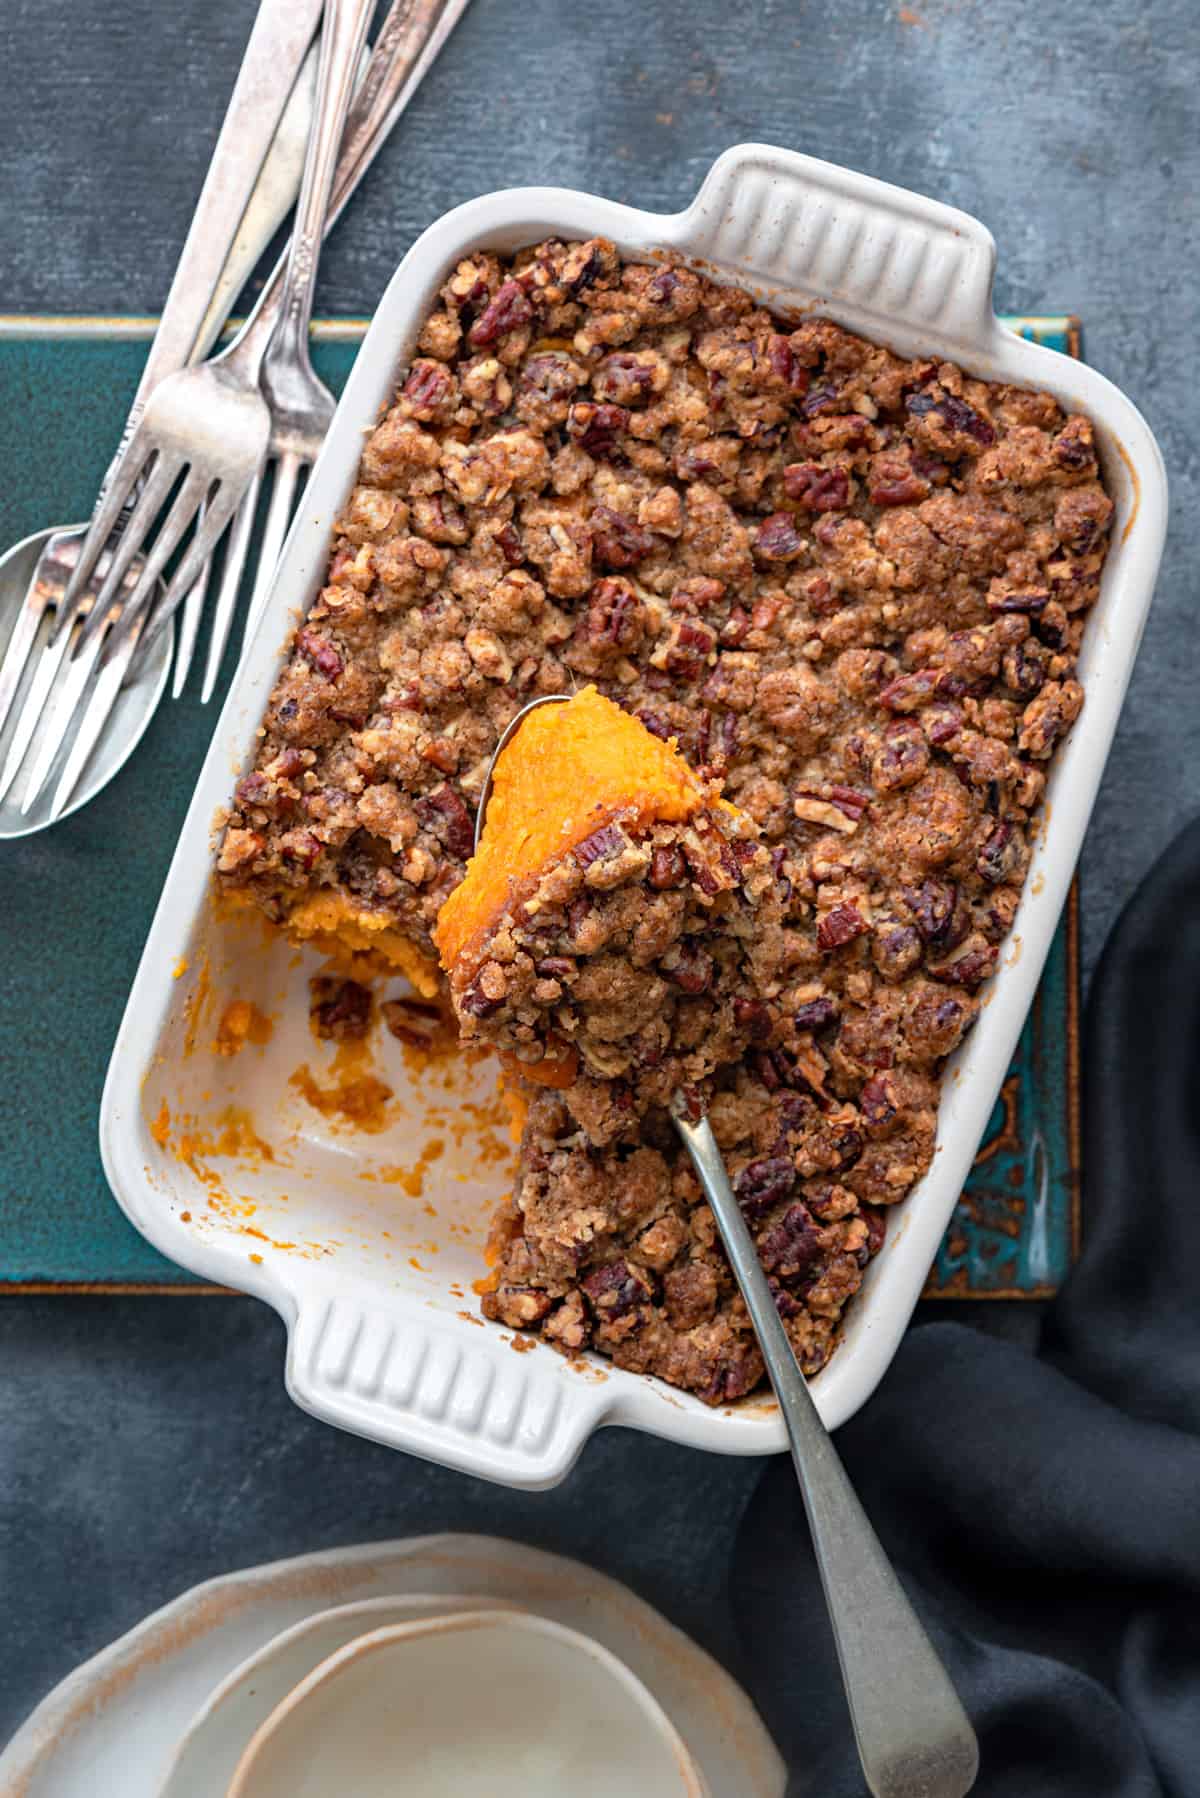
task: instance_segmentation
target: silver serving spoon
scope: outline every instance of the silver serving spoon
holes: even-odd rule
[[[948,1675],[914,1611],[850,1483],[798,1365],[707,1118],[694,1114],[684,1093],[674,1095],[671,1120],[687,1150],[715,1218],[731,1266],[751,1318],[783,1418],[810,1531],[865,1779],[874,1798],[961,1798],[972,1788],[979,1765],[977,1738]],[[481,789],[474,836],[477,849],[497,757],[532,710],[570,697],[556,694],[538,699],[518,712],[501,737]]]

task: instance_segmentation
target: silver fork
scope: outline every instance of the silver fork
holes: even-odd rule
[[[45,739],[23,804],[32,804],[67,737],[94,668],[103,659],[104,668],[79,730],[98,733],[147,627],[158,578],[190,530],[191,538],[157,607],[159,628],[189,591],[264,463],[271,432],[271,417],[242,344],[211,361],[168,376],[152,394],[111,483],[101,499],[63,605],[71,609],[128,502],[134,502],[93,605],[78,630],[71,651],[74,663]],[[302,184],[297,236],[306,244],[309,261],[315,259],[334,161],[374,0],[327,0],[321,44],[316,115]],[[77,741],[50,809],[53,818],[64,806],[83,763]],[[114,616],[112,602],[137,551],[144,551],[144,564],[133,589]],[[312,271],[302,258],[295,263],[298,273],[311,281]],[[166,514],[150,542],[150,534],[164,508]],[[309,171],[315,167],[323,186],[317,187]]]
[[[466,8],[469,0],[394,0],[378,34],[364,80],[355,96],[339,154],[325,228],[330,231]],[[221,582],[213,609],[201,702],[207,704],[214,691],[229,638],[248,554],[258,487],[253,488],[239,512],[226,546]],[[287,478],[277,469],[243,640],[248,643],[265,606],[289,521],[298,468]],[[259,303],[261,310],[276,306],[286,260],[285,252],[267,284]],[[310,464],[321,444],[311,439],[303,448]],[[271,454],[282,452],[283,444],[273,431]],[[145,645],[151,644],[158,626],[157,614]],[[257,327],[253,316],[242,329],[248,333]]]
[[[82,687],[76,667],[68,691],[62,687],[51,701],[55,677],[69,648],[73,655],[85,628],[94,639],[113,624],[115,597],[124,605],[132,596],[124,581],[132,558],[125,556],[120,566],[107,538],[122,509],[106,504],[113,483],[120,481],[122,503],[132,491],[123,479],[127,450],[138,429],[147,403],[161,382],[185,366],[195,347],[262,169],[291,87],[317,23],[321,0],[265,0],[257,16],[186,241],[116,456],[106,475],[94,519],[78,544],[74,568],[62,588],[54,578],[69,565],[65,554],[54,557],[35,576],[0,665],[0,733],[4,728],[48,612],[53,612],[51,637],[39,654],[0,778],[0,798],[16,778],[47,703],[53,704],[21,810],[27,814],[45,782]],[[107,551],[111,560],[96,595],[89,591],[99,558]],[[54,753],[43,753],[48,740]]]
[[[272,238],[296,202],[313,118],[319,51],[315,44],[303,65],[293,87],[229,261],[223,285],[233,291],[218,291],[204,323],[192,362],[207,357],[218,340],[232,306]],[[190,671],[212,571],[210,563],[206,565],[181,607],[171,697],[180,698]]]

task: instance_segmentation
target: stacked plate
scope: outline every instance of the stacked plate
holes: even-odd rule
[[[749,1700],[714,1661],[625,1588],[578,1564],[503,1541],[471,1536],[438,1536],[324,1553],[230,1575],[187,1593],[82,1667],[41,1704],[0,1758],[0,1790],[32,1798],[81,1798],[119,1791],[125,1798],[317,1798],[342,1789],[366,1798],[412,1793],[429,1798],[475,1790],[524,1798],[568,1790],[587,1798],[625,1791],[686,1798],[781,1798],[784,1767]]]

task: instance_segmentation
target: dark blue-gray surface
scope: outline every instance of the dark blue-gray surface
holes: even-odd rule
[[[1073,305],[1087,317],[1089,357],[1143,406],[1166,451],[1174,488],[1173,528],[1163,580],[1085,856],[1084,951],[1089,966],[1123,896],[1200,799],[1200,719],[1191,615],[1198,532],[1195,408],[1189,375],[1199,330],[1200,28],[1193,0],[1076,5],[1073,0],[821,0],[734,6],[719,0],[581,7],[552,0],[478,0],[349,214],[324,265],[317,305],[326,312],[368,312],[399,257],[422,227],[447,206],[489,188],[539,180],[577,185],[656,208],[686,203],[716,152],[748,137],[794,146],[938,195],[983,217],[1000,242],[999,303],[1023,311]],[[269,1554],[433,1527],[493,1528],[581,1554],[622,1575],[720,1652],[731,1644],[721,1579],[728,1542],[758,1470],[613,1433],[593,1443],[569,1484],[537,1499],[497,1492],[334,1435],[291,1410],[279,1384],[282,1331],[260,1308],[236,1301],[4,1299],[0,1304],[0,1594],[0,1737],[71,1664],[196,1577]],[[0,311],[151,311],[161,304],[248,28],[252,0],[122,0],[82,7],[60,0],[6,0],[0,25],[6,103],[0,111]],[[22,1026],[0,998],[0,1027],[9,1045]]]

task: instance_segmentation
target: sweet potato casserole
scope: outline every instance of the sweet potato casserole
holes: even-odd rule
[[[1017,907],[1048,761],[1083,703],[1073,672],[1088,610],[1097,597],[1111,517],[1086,417],[1065,415],[1050,395],[984,383],[937,360],[905,360],[820,318],[787,319],[683,266],[630,261],[596,240],[542,243],[508,261],[477,253],[451,273],[388,411],[367,439],[357,482],[336,529],[327,582],[299,631],[267,709],[255,765],[237,785],[218,872],[296,936],[368,950],[436,994],[433,926],[471,855],[475,802],[500,732],[530,698],[592,685],[668,742],[754,826],[769,858],[780,975],[742,1016],[742,1058],[703,1075],[704,1097],[804,1370],[821,1367],[893,1205],[930,1165],[941,1067],[972,1022]],[[589,1347],[723,1403],[752,1389],[763,1374],[754,1338],[693,1177],[661,1114],[635,1103],[634,1080],[614,1062],[581,1109],[575,1090],[534,1092],[487,1315],[576,1351]],[[637,919],[589,868],[627,854],[613,838],[573,849],[581,908],[562,907],[541,999],[552,1007],[611,929],[627,941]],[[673,945],[684,991],[706,971],[688,949],[688,926]]]

